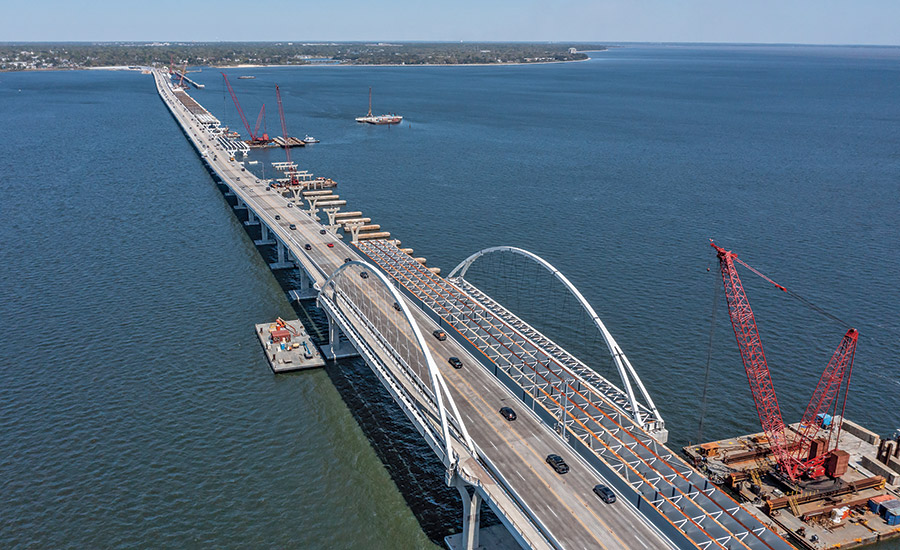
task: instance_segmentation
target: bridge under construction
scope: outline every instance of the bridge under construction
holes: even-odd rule
[[[257,178],[234,156],[247,151],[222,140],[215,117],[174,84],[164,71],[153,71],[159,95],[213,177],[236,201],[235,210],[246,211],[246,226],[259,229],[258,247],[276,247],[273,270],[296,269],[301,283],[290,295],[300,300],[314,300],[327,316],[329,343],[321,350],[328,359],[355,356],[363,358],[444,466],[446,484],[457,489],[463,501],[461,536],[448,545],[469,549],[480,547],[480,511],[483,502],[495,512],[513,541],[523,548],[570,548],[791,549],[791,545],[766,523],[745,509],[667,446],[665,422],[637,372],[611,333],[578,289],[550,263],[528,250],[504,246],[475,251],[444,277],[360,211],[342,211],[349,199],[335,194],[333,181],[298,172],[292,161],[274,167],[286,175],[280,181]],[[470,268],[486,256],[512,254],[545,270],[582,309],[606,347],[619,380],[609,380],[465,278]],[[602,483],[618,496],[614,504],[603,503],[592,490]],[[560,456],[570,467],[565,475],[558,474],[546,461],[551,454]],[[510,422],[497,412],[507,406],[519,414]],[[448,364],[450,356],[460,359],[461,369]]]

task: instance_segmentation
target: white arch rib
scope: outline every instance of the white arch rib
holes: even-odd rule
[[[646,402],[647,407],[658,422],[663,420],[648,392],[628,359],[604,324],[590,304],[579,291],[561,272],[548,262],[534,253],[520,248],[509,246],[497,246],[481,250],[465,259],[451,271],[447,278],[457,276],[463,279],[470,266],[479,258],[487,254],[497,252],[510,252],[524,256],[539,264],[559,280],[576,299],[600,332],[613,359],[631,404],[634,420],[643,428],[646,424],[640,412],[640,408],[631,381],[634,380]]]
[[[438,410],[445,447],[446,456],[449,463],[448,467],[454,465],[454,455],[452,451],[449,427],[446,410],[442,396],[445,396],[450,405],[453,416],[462,435],[467,448],[474,457],[478,457],[474,444],[469,435],[462,418],[453,399],[448,390],[444,379],[410,310],[403,297],[384,274],[371,264],[361,261],[352,261],[343,264],[331,274],[323,284],[322,289],[327,289],[339,274],[349,267],[355,265],[364,268],[376,278],[389,292],[396,302],[400,305],[402,313],[412,330],[415,341],[425,358],[429,374],[431,388]]]

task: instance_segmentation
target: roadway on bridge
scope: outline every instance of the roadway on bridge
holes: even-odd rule
[[[592,486],[602,482],[597,473],[573,453],[559,436],[545,425],[452,338],[440,342],[429,335],[437,325],[423,312],[413,305],[412,310],[464,419],[469,432],[479,449],[564,548],[666,548],[670,546],[638,512],[622,501],[609,505],[602,503],[592,492]],[[207,160],[223,180],[289,247],[294,257],[306,265],[313,262],[318,266],[308,270],[319,284],[348,258],[363,259],[354,248],[344,243],[329,231],[321,233],[322,225],[296,206],[288,207],[288,200],[274,190],[266,191],[265,184],[217,149],[214,140],[191,118],[177,112],[178,105],[176,101],[172,109],[188,127],[188,133],[200,149],[208,148]],[[561,454],[572,470],[566,475],[556,474],[545,462],[546,454]],[[516,421],[508,422],[499,415],[498,408],[509,405],[519,414]],[[465,365],[461,370],[452,369],[445,360],[451,356],[461,357]],[[392,309],[392,303],[384,301],[373,306]],[[297,230],[288,229],[293,222]],[[311,250],[303,248],[309,242]]]

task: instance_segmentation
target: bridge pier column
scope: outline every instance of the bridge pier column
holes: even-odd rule
[[[247,226],[259,225],[260,223],[257,218],[254,211],[252,209],[248,209],[248,220],[244,222],[244,225]]]
[[[267,225],[263,223],[260,224],[261,230],[261,238],[253,242],[257,246],[269,245],[273,245],[277,244],[275,240],[271,238],[269,229]]]
[[[247,206],[244,202],[240,197],[238,197],[237,202],[237,203],[234,207],[235,210],[247,209]]]
[[[318,212],[318,208],[316,206],[317,198],[309,196],[306,199],[309,205],[308,213],[311,217],[315,218]]]
[[[334,231],[337,227],[336,222],[336,215],[339,210],[339,207],[331,207],[322,209],[327,213],[329,224],[329,228]]]
[[[321,351],[325,357],[332,360],[336,360],[341,358],[354,357],[359,355],[355,349],[347,342],[343,340],[343,334],[339,326],[333,320],[331,316],[327,316],[329,324],[328,329],[329,343],[321,347]]]
[[[473,488],[471,495],[468,489],[468,485],[461,480],[457,479],[456,486],[461,496],[463,503],[463,519],[462,548],[466,550],[475,550],[479,548],[480,521],[480,514],[482,498],[477,489]]]
[[[312,286],[312,279],[300,263],[300,290],[295,289],[288,291],[289,298],[293,301],[298,301],[314,299],[318,298],[318,290]]]
[[[349,230],[351,235],[351,242],[354,244],[358,243],[358,239],[360,228],[362,227],[363,223],[356,222],[358,223],[350,223],[344,224],[345,231]]]
[[[294,267],[294,263],[288,259],[288,251],[286,246],[278,239],[277,246],[277,262],[275,263],[269,264],[270,269],[285,269]]]

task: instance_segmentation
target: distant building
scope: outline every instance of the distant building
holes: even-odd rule
[[[572,47],[568,49],[568,53],[571,54],[575,54],[577,53],[577,49],[573,47]]]

